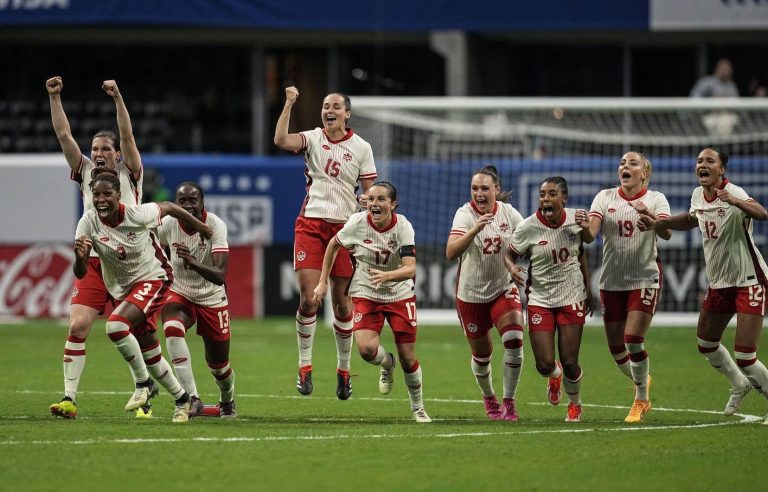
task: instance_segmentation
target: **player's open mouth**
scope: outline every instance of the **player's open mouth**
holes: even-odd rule
[[[371,211],[371,215],[376,218],[378,218],[382,215],[382,211],[381,210],[376,208],[372,208]]]
[[[106,165],[106,161],[103,159],[96,159],[94,162],[97,167],[105,166]]]
[[[105,217],[109,216],[110,212],[110,209],[108,205],[105,205],[101,206],[97,206],[96,208],[97,212],[100,217]]]
[[[700,178],[710,177],[710,173],[708,169],[701,169],[698,174]]]
[[[623,172],[621,176],[622,180],[627,180],[631,178],[631,174],[630,173],[625,171],[626,172]]]
[[[327,115],[325,118],[326,125],[327,124],[333,124],[337,119],[335,115]]]
[[[542,206],[542,215],[547,218],[549,219],[553,217],[554,215],[554,210],[553,206],[549,205],[546,205]]]

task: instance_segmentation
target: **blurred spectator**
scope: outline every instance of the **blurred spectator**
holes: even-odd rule
[[[143,203],[154,202],[160,202],[172,200],[171,193],[164,185],[164,180],[162,175],[156,169],[147,167],[144,171],[143,195],[142,200]]]
[[[748,92],[749,96],[754,97],[764,97],[768,96],[768,87],[762,83],[757,77],[751,77],[748,84]]]
[[[736,85],[733,81],[733,69],[731,61],[725,58],[722,58],[718,60],[712,75],[701,77],[695,84],[690,92],[690,97],[738,97],[739,93]]]

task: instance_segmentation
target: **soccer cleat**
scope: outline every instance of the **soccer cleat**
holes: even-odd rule
[[[634,423],[641,422],[645,418],[646,414],[650,411],[651,407],[650,400],[641,400],[635,399],[628,415],[625,419],[625,423]]]
[[[396,366],[396,360],[392,353],[388,353],[388,357],[392,358],[392,365],[389,370],[385,369],[382,366],[380,369],[379,390],[381,394],[386,395],[390,393],[392,389],[393,379],[393,373]]]
[[[190,404],[189,417],[191,418],[197,416],[202,416],[204,412],[204,405],[200,398],[196,396],[191,396],[190,400]]]
[[[724,415],[730,416],[736,413],[740,408],[742,404],[743,399],[746,395],[752,389],[752,385],[748,382],[741,388],[735,388],[731,389],[731,394],[728,401],[724,411]]]
[[[352,390],[349,371],[337,369],[337,383],[336,394],[339,400],[346,400],[350,397]]]
[[[502,405],[502,415],[501,420],[513,421],[515,422],[519,419],[516,411],[515,403],[514,399],[508,398],[504,398]]]
[[[428,423],[432,422],[432,420],[425,411],[423,407],[413,410],[412,411],[413,417],[416,422],[421,423]]]
[[[580,422],[582,419],[582,406],[579,404],[569,403],[568,405],[567,416],[565,420],[567,422]]]
[[[312,365],[308,365],[299,368],[296,386],[299,393],[303,395],[309,395],[313,392],[312,373]]]
[[[155,383],[150,379],[150,386],[137,386],[132,396],[129,400],[125,407],[125,411],[133,411],[143,406],[152,398],[158,394],[159,389]]]
[[[149,419],[153,418],[153,413],[151,407],[151,402],[149,401],[144,405],[136,410],[136,418],[145,419]]]
[[[53,403],[49,408],[51,415],[68,419],[72,419],[76,418],[77,414],[77,408],[73,400],[67,399],[63,399],[62,401],[57,403]]]
[[[172,420],[173,423],[184,423],[189,421],[189,419],[191,400],[187,393],[184,393],[180,399],[176,400],[176,404]]]
[[[486,413],[489,419],[494,420],[502,420],[503,416],[503,412],[502,408],[499,404],[495,396],[483,397]]]
[[[547,398],[550,404],[554,405],[558,405],[560,403],[562,390],[561,389],[561,385],[563,377],[562,367],[559,361],[555,361],[556,365],[560,368],[560,375],[557,377],[548,377],[547,394]]]
[[[219,402],[220,414],[220,418],[236,418],[237,414],[236,412],[234,399],[233,401],[227,402]]]

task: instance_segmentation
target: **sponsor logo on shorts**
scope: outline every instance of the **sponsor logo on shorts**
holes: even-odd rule
[[[356,323],[361,321],[363,317],[363,314],[359,312],[356,312],[354,315],[353,321]]]
[[[79,291],[77,288],[74,288],[72,292],[71,297],[73,298],[77,296]]]
[[[759,305],[759,303],[755,301],[753,301],[748,304],[752,307],[755,307]]]
[[[605,305],[601,303],[600,307],[601,311],[602,314],[604,315],[606,311],[606,309]]]
[[[576,313],[578,317],[584,317],[584,313],[582,312],[578,312]]]
[[[646,299],[642,301],[643,304],[647,306],[651,305],[651,301]]]
[[[305,260],[306,256],[306,253],[303,251],[299,251],[296,255],[296,259],[299,261],[301,261]]]
[[[475,323],[471,323],[467,325],[467,331],[471,333],[476,333],[478,329],[478,327]]]
[[[531,318],[531,322],[536,325],[541,324],[543,320],[542,316],[540,314],[536,313]]]

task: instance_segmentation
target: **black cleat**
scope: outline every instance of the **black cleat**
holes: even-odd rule
[[[349,372],[343,370],[337,369],[337,387],[336,392],[338,399],[343,400],[348,400],[351,394],[352,389]]]
[[[297,379],[296,387],[299,393],[303,395],[309,395],[313,392],[312,373],[312,366],[310,365],[300,367]]]

